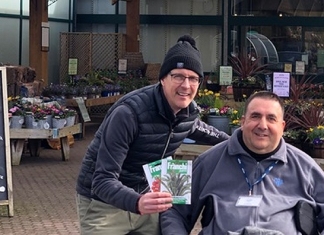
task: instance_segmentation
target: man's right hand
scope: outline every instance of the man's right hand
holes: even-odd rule
[[[139,211],[141,215],[146,214],[159,213],[165,211],[170,208],[172,207],[172,196],[170,193],[164,192],[149,192],[141,196],[138,202],[138,211]]]

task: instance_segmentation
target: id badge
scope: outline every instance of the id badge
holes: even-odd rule
[[[260,204],[262,199],[262,195],[253,195],[249,196],[239,196],[238,201],[237,199],[236,206],[239,207],[259,207]]]

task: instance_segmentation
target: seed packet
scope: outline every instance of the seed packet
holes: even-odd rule
[[[191,193],[192,171],[192,160],[180,160],[162,159],[161,170],[161,176],[160,181],[161,179],[160,192],[166,191],[171,193],[173,197],[173,204],[191,204]]]
[[[152,192],[158,192],[160,191],[160,187],[161,169],[161,165],[162,159],[155,161],[144,165],[142,166],[147,180],[149,185]],[[165,159],[172,159],[172,157],[170,156]]]

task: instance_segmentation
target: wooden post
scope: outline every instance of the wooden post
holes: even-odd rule
[[[139,52],[139,48],[140,30],[140,0],[129,0],[128,2],[127,0],[126,13],[126,51],[129,52]]]
[[[42,46],[42,22],[48,23],[48,0],[30,0],[30,7],[29,30],[29,66],[35,69],[36,73],[36,80],[43,80],[45,87],[48,83],[48,48]]]

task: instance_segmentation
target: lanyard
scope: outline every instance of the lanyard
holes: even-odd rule
[[[252,194],[253,186],[257,184],[262,181],[265,177],[265,176],[269,174],[269,173],[278,162],[280,160],[277,160],[271,164],[267,167],[262,175],[252,184],[251,183],[248,178],[247,174],[244,167],[244,164],[240,158],[239,156],[237,159],[237,160],[241,168],[243,174],[248,185],[249,189],[249,196],[253,195]]]

